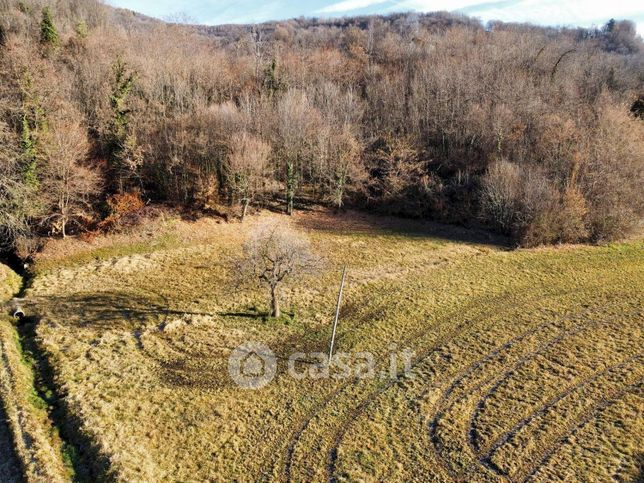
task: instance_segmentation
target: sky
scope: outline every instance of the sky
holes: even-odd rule
[[[539,25],[566,26],[583,26],[602,25],[611,18],[633,20],[637,25],[638,33],[644,37],[644,0],[434,0],[214,0],[107,0],[110,5],[126,8],[158,18],[165,19],[179,15],[189,18],[192,22],[210,25],[237,23],[254,23],[298,17],[330,17],[413,11],[423,12],[440,11],[460,12],[486,21],[493,20],[534,23]]]

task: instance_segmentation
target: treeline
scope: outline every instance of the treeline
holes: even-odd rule
[[[643,211],[644,126],[638,106],[644,93],[644,49],[631,21],[611,22],[599,29],[557,29],[498,23],[483,26],[471,18],[446,14],[414,14],[329,21],[299,20],[255,26],[205,28],[157,22],[85,0],[49,2],[0,0],[0,227],[4,243],[29,247],[36,237],[96,229],[144,199],[205,210],[226,207],[242,217],[251,206],[279,202],[289,214],[304,202],[328,203],[339,208],[349,205],[390,214],[437,219],[453,223],[483,223],[509,235],[522,245],[607,240],[621,237],[640,222]]]

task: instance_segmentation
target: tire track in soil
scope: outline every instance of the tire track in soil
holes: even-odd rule
[[[452,470],[441,455],[437,433],[438,424],[440,420],[445,413],[454,404],[445,407],[445,404],[451,395],[461,383],[465,379],[483,365],[514,346],[537,331],[550,324],[544,323],[519,335],[488,353],[484,357],[479,359],[470,365],[465,371],[461,372],[445,392],[444,391],[436,405],[437,411],[429,426],[429,436],[434,448],[438,461],[442,468],[448,472],[454,479],[459,475]],[[422,400],[428,392],[426,391],[413,400],[415,401]],[[484,381],[471,390],[477,390],[478,387],[483,385],[488,381]]]
[[[468,431],[470,446],[475,455],[481,453],[480,443],[477,436],[479,432],[477,429],[479,419],[482,411],[485,407],[485,400],[489,398],[509,377],[521,367],[538,355],[546,351],[551,347],[571,336],[573,336],[587,329],[599,326],[609,325],[617,319],[622,318],[625,314],[623,314],[592,323],[588,325],[576,324],[570,333],[564,333],[538,346],[535,350],[516,361],[513,366],[502,373],[497,379],[494,385],[481,397],[476,405],[471,417]],[[581,314],[576,314],[572,317],[568,317],[567,320],[578,317],[587,312],[586,311]],[[631,314],[637,313],[637,311],[633,311]]]
[[[420,329],[399,344],[405,345],[412,341],[427,335],[444,327],[454,316],[459,315],[466,320],[456,326],[441,337],[427,350],[423,354],[422,359],[426,359],[456,335],[460,334],[463,327],[471,323],[466,315],[482,305],[492,305],[494,307],[479,316],[478,320],[499,312],[498,302],[512,298],[516,298],[532,292],[532,288],[528,287],[520,291],[512,291],[512,288],[492,298],[487,297],[484,304],[478,300],[470,302],[466,306],[452,311],[438,319],[434,325]],[[358,384],[361,380],[355,378],[330,393],[308,413],[297,431],[290,439],[287,449],[287,458],[284,471],[284,477],[287,482],[291,482],[292,460],[296,447],[304,433],[310,424],[324,409],[336,397],[345,390]],[[372,399],[398,382],[394,380],[389,382],[378,393],[366,399]],[[578,292],[566,290],[553,294],[553,296],[564,295],[569,292],[573,293]],[[358,406],[353,412],[359,414]],[[534,299],[544,299],[535,295]],[[351,414],[344,420],[351,419]],[[403,374],[399,372],[398,379]],[[412,368],[417,365],[413,363]]]
[[[458,398],[450,404],[446,405],[453,391],[469,376],[486,363],[510,349],[524,339],[549,326],[558,330],[560,334],[538,345],[536,349],[518,359],[514,364],[512,369],[505,371],[501,377],[514,371],[523,363],[562,340],[590,327],[580,327],[578,323],[574,332],[560,333],[570,328],[556,326],[582,316],[592,309],[588,309],[580,313],[576,313],[559,319],[555,323],[551,322],[543,323],[518,335],[502,345],[497,347],[469,365],[467,369],[456,374],[456,378],[449,387],[441,396],[435,407],[437,411],[429,426],[430,440],[434,446],[439,463],[452,477],[457,478],[463,472],[456,474],[446,463],[442,457],[436,432],[439,421],[447,410],[463,398]],[[469,389],[469,393],[476,391],[496,380],[499,376],[494,376],[484,380]],[[413,402],[422,400],[430,389],[413,398]],[[477,453],[469,444],[473,454]]]
[[[535,479],[538,472],[547,465],[550,460],[569,440],[590,423],[602,412],[612,405],[617,403],[626,395],[632,393],[644,394],[644,378],[640,380],[612,393],[608,398],[603,398],[581,418],[570,424],[563,435],[559,437],[557,441],[536,459],[538,462],[525,472],[528,475],[524,478],[519,478],[515,481],[520,481],[527,482]]]
[[[434,446],[435,451],[441,464],[455,479],[459,474],[455,472],[446,464],[445,460],[441,455],[440,443],[436,432],[440,421],[448,409],[462,399],[458,399],[447,406],[444,404],[448,402],[450,394],[461,384],[461,382],[470,375],[477,369],[490,360],[511,348],[522,340],[552,324],[548,322],[533,328],[519,335],[502,345],[487,353],[486,356],[476,361],[469,366],[467,370],[461,372],[450,386],[443,394],[436,405],[437,411],[429,426],[430,440]],[[537,349],[519,359],[515,364],[515,367],[526,360],[543,351],[573,333],[568,334],[561,334],[539,345]],[[469,392],[476,391],[497,378],[493,377],[485,380],[473,387]],[[426,393],[419,396],[416,400],[422,399]],[[513,372],[514,368],[506,373]],[[564,319],[559,322],[566,321]]]
[[[399,385],[403,379],[399,379],[403,373],[399,373],[399,378],[396,380],[389,381],[386,385],[371,392],[362,400],[348,416],[342,419],[339,431],[336,434],[333,445],[328,454],[327,469],[327,479],[332,482],[336,480],[338,451],[343,439],[351,426],[355,421],[377,397],[388,390],[395,385]],[[527,299],[529,302],[548,300],[569,295],[582,293],[589,290],[589,286],[584,288],[575,290],[564,289],[550,294],[544,295],[541,294]],[[423,363],[442,346],[454,337],[448,339],[442,340],[423,352],[411,365],[411,369],[414,370]],[[498,308],[482,314],[475,323],[484,320],[489,320],[485,317],[491,314],[498,314],[502,311]],[[460,329],[468,322],[464,322],[456,327],[446,335],[453,335],[460,332]],[[523,291],[511,293],[513,297],[520,295],[531,293],[532,289],[527,289]],[[506,299],[508,292],[505,292],[506,297],[501,296],[495,297],[495,301]],[[455,477],[453,470],[449,475]]]
[[[295,449],[302,436],[312,421],[323,411],[325,407],[345,390],[358,384],[362,379],[353,378],[338,388],[331,392],[310,411],[304,419],[298,430],[293,435],[289,441],[287,449],[287,458],[284,471],[285,480],[291,482],[291,477],[292,459],[295,452]],[[412,341],[446,325],[452,317],[459,314],[463,317],[463,308],[458,310],[454,310],[438,319],[438,325],[432,326],[432,329],[423,328],[404,340],[400,345],[405,345]],[[443,345],[448,336],[459,333],[461,328],[469,322],[466,320],[449,332],[435,343],[432,349],[436,349]],[[471,302],[466,306],[465,319],[470,311],[481,306],[475,302]],[[493,298],[496,300],[505,300],[510,292],[509,290]],[[528,293],[530,289],[525,289],[523,293]],[[492,314],[493,310],[490,310],[486,315]]]
[[[607,367],[603,370],[595,373],[563,391],[531,414],[520,421],[511,429],[499,437],[485,454],[479,456],[479,463],[496,475],[508,477],[507,473],[493,463],[492,458],[494,453],[514,438],[518,432],[537,418],[545,414],[559,402],[574,392],[590,384],[613,371],[621,369],[638,359],[642,360],[642,355],[638,355],[627,359],[617,364]]]
[[[611,372],[624,368],[635,361],[644,359],[641,353],[613,365],[606,367],[602,370],[594,373],[564,390],[535,411],[518,422],[511,429],[499,436],[484,454],[478,453],[480,462],[485,463],[489,462],[493,454],[515,437],[521,429],[529,424],[537,418],[545,414],[559,402],[577,390],[592,383]],[[505,474],[500,469],[488,468],[500,475]]]

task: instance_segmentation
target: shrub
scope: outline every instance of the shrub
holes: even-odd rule
[[[55,2],[55,26],[51,10],[35,11],[43,2],[0,1],[0,21],[5,43],[0,60],[0,121],[9,135],[0,151],[22,151],[22,174],[39,200],[46,185],[46,145],[50,122],[66,104],[80,108],[74,119],[87,131],[89,144],[87,165],[98,166],[98,158],[106,157],[104,195],[143,187],[152,199],[171,202],[192,211],[215,210],[226,202],[285,201],[290,213],[300,202],[332,202],[338,207],[354,203],[391,214],[413,217],[431,217],[468,224],[479,214],[496,229],[529,244],[569,241],[610,240],[626,234],[642,218],[644,199],[641,192],[644,143],[641,116],[642,72],[644,50],[632,24],[612,21],[602,30],[549,29],[494,23],[487,32],[476,20],[432,14],[418,16],[413,33],[393,16],[373,21],[349,19],[330,24],[315,21],[289,22],[266,29],[260,26],[250,36],[231,26],[201,31],[114,12],[96,0]],[[9,224],[23,231],[44,231],[41,221],[52,213],[31,213],[17,170],[12,167],[10,181],[0,187],[0,232]],[[110,211],[107,225],[126,221]],[[236,139],[242,133],[261,144]]]
[[[140,192],[135,191],[113,195],[107,199],[107,203],[110,210],[110,215],[121,217],[139,212],[145,205],[141,197]]]
[[[551,182],[545,175],[541,169],[529,167],[521,172],[521,181],[519,194],[517,214],[513,234],[519,243],[524,246],[537,246],[543,244],[553,243],[559,240],[559,228],[558,207],[559,195]]]
[[[561,198],[561,205],[559,210],[557,211],[559,219],[560,242],[573,243],[588,240],[589,232],[586,221],[588,210],[586,201],[579,189],[573,186],[566,188]]]
[[[530,246],[560,242],[577,242],[586,240],[588,236],[586,222],[587,208],[585,199],[576,187],[566,187],[561,194],[556,187],[556,183],[549,179],[541,169],[529,167],[522,170],[517,164],[503,160],[492,163],[483,179],[481,197],[481,206],[484,219],[503,233],[514,237],[521,245]]]
[[[145,207],[145,202],[142,200],[140,192],[136,191],[129,192],[116,194],[109,197],[106,202],[108,207],[109,213],[107,217],[99,223],[97,228],[101,231],[109,231],[123,226],[137,224]]]
[[[519,199],[521,195],[521,179],[520,170],[517,165],[501,159],[490,166],[482,181],[481,204],[484,218],[504,234],[510,235],[513,231],[517,220]]]
[[[625,106],[619,107],[607,105],[605,101],[598,114],[598,126],[589,134],[593,139],[586,161],[582,166],[580,172],[580,188],[588,204],[588,225],[591,238],[596,241],[605,241],[612,240],[625,236],[639,223],[644,212],[644,200],[642,194],[644,183],[644,132],[641,119],[632,117]]]

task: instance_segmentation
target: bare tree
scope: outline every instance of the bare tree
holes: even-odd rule
[[[483,214],[490,223],[504,233],[510,234],[518,215],[518,205],[521,187],[520,169],[517,165],[505,160],[499,160],[490,165],[487,173],[482,179],[481,206]]]
[[[65,238],[67,231],[67,226],[72,222],[87,216],[90,205],[90,197],[98,192],[100,184],[100,178],[94,170],[80,164],[87,157],[88,149],[88,143],[85,131],[79,124],[67,122],[57,126],[51,135],[51,139],[49,147],[47,170],[44,189],[44,195],[48,200],[51,207],[50,214],[42,221]]]
[[[34,203],[35,198],[33,189],[16,180],[15,177],[0,173],[0,249],[13,248],[18,240],[23,237],[29,237],[32,231],[31,218],[33,213],[39,211],[39,205]]]
[[[327,173],[329,185],[334,205],[338,209],[343,207],[348,185],[352,185],[356,188],[365,181],[366,175],[366,171],[361,161],[362,148],[358,140],[349,129],[343,129],[333,140],[329,150],[329,168]]]
[[[343,206],[348,189],[359,190],[366,180],[367,174],[363,160],[363,148],[360,136],[359,127],[363,113],[363,106],[354,90],[343,91],[332,83],[324,83],[316,93],[316,104],[322,117],[321,124],[317,131],[318,143],[316,156],[317,160],[312,163],[317,172],[319,179],[313,178],[313,182],[319,184],[326,191],[334,205],[339,209]]]
[[[281,98],[277,108],[278,132],[278,146],[280,146],[278,154],[283,164],[283,169],[286,187],[286,210],[289,215],[293,214],[295,196],[297,192],[303,166],[311,157],[313,148],[312,137],[319,114],[313,106],[305,92],[296,90],[290,90]]]
[[[268,223],[257,226],[252,232],[243,247],[243,257],[235,263],[235,269],[240,283],[250,283],[266,287],[270,290],[271,310],[271,317],[281,317],[280,303],[278,289],[285,280],[315,269],[318,265],[319,261],[312,252],[307,238],[291,229],[287,225],[276,223]]]
[[[238,198],[242,206],[241,220],[243,221],[247,213],[248,208],[251,202],[262,189],[271,148],[267,143],[256,137],[244,132],[244,133],[232,135],[230,142],[230,153],[227,167],[229,179],[234,198]]]
[[[81,195],[80,205],[49,195],[62,192],[87,175],[69,176],[58,170],[83,171],[85,163],[47,166],[50,125],[70,105],[81,111],[71,117],[93,135],[92,164],[112,175],[101,194],[108,197],[114,189],[144,188],[151,198],[194,208],[213,208],[232,197],[244,207],[252,203],[253,189],[284,191],[286,212],[292,213],[295,200],[332,201],[338,208],[351,201],[391,213],[467,224],[482,214],[488,225],[529,242],[611,240],[637,228],[644,213],[641,119],[634,119],[644,87],[641,73],[644,45],[631,22],[611,21],[601,29],[549,29],[494,21],[485,28],[477,20],[446,14],[401,15],[322,22],[301,19],[260,27],[223,26],[206,29],[150,23],[135,16],[116,14],[97,0],[55,2],[54,22],[63,42],[58,55],[43,56],[42,46],[34,40],[41,17],[41,8],[24,8],[29,2],[0,1],[0,243],[13,245],[30,234],[44,218],[49,230],[79,221],[88,197]],[[234,137],[244,131],[271,144],[270,167],[262,176],[263,148],[251,155],[252,138]],[[51,25],[46,25],[46,44],[53,43]],[[129,62],[115,62],[115,55]]]

